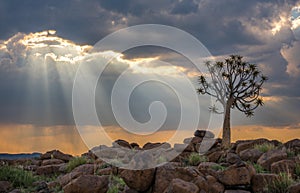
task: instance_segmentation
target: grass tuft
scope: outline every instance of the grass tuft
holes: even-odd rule
[[[112,175],[110,179],[109,189],[108,189],[107,193],[117,193],[124,190],[124,189],[126,185],[126,184],[123,179],[117,176],[113,175]]]
[[[67,171],[70,172],[75,168],[79,166],[87,163],[87,159],[84,157],[75,157],[73,158],[68,162],[67,167]]]
[[[267,185],[267,188],[268,192],[277,193],[288,193],[288,187],[292,185],[294,182],[294,181],[290,175],[286,173],[280,173],[278,179],[273,181],[273,182]]]
[[[31,186],[33,182],[37,181],[37,178],[31,173],[33,172],[23,170],[20,168],[9,166],[1,166],[0,169],[0,181],[8,181],[12,183],[12,184],[15,188],[22,187],[27,188]]]
[[[196,166],[200,164],[202,162],[206,162],[207,160],[206,156],[201,155],[198,153],[191,153],[188,159],[188,164],[192,166]]]
[[[264,153],[268,151],[272,150],[276,148],[274,144],[270,143],[264,143],[262,144],[258,144],[254,145],[254,149],[256,149]]]

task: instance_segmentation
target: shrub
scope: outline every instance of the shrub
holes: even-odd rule
[[[87,159],[84,157],[76,157],[72,158],[68,163],[67,166],[67,171],[69,172],[71,171],[75,168],[79,166],[87,163]]]
[[[300,164],[296,164],[295,171],[295,173],[298,179],[300,179]]]
[[[278,179],[273,181],[273,182],[267,185],[267,188],[268,192],[277,193],[288,193],[288,187],[294,183],[294,181],[290,175],[285,173],[280,173]]]
[[[274,144],[268,143],[264,143],[262,144],[258,144],[254,145],[254,149],[256,149],[264,153],[268,151],[272,150],[276,148]]]
[[[18,188],[24,187],[26,188],[31,186],[33,182],[37,181],[37,178],[31,173],[33,172],[22,170],[22,169],[10,166],[1,166],[0,169],[0,181],[7,181],[11,182],[14,187],[20,187]]]
[[[296,155],[296,154],[293,150],[289,149],[287,149],[287,157],[290,158],[297,156]]]
[[[215,165],[211,166],[211,169],[218,171],[223,171],[227,168],[226,167],[219,165]]]
[[[125,187],[126,184],[123,179],[117,176],[113,175],[111,175],[110,181],[109,188],[107,192],[108,193],[118,193],[119,191],[123,191]]]
[[[207,158],[205,156],[201,155],[198,153],[191,153],[188,159],[188,164],[193,166],[197,166],[199,163],[207,161]]]
[[[254,163],[253,165],[254,169],[255,167],[256,173],[267,173],[269,172],[265,170],[261,165]]]

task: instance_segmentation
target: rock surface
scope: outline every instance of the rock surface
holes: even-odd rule
[[[108,189],[109,180],[109,176],[105,176],[87,175],[83,175],[74,180],[73,179],[70,183],[63,187],[64,193],[106,193]]]

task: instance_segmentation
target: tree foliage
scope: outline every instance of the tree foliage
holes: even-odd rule
[[[243,57],[238,55],[231,55],[230,57],[225,59],[225,61],[218,61],[214,63],[206,62],[206,65],[210,74],[211,82],[206,81],[208,78],[203,75],[200,76],[199,79],[200,88],[197,90],[199,94],[207,94],[213,97],[223,105],[224,109],[229,99],[232,99],[232,103],[231,108],[236,108],[240,111],[246,114],[246,116],[251,116],[254,114],[254,110],[259,106],[263,105],[263,101],[260,96],[263,84],[268,78],[262,74],[258,69],[256,64],[249,63],[242,60]],[[218,110],[211,106],[212,111],[218,112]]]

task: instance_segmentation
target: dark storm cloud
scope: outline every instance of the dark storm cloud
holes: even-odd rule
[[[223,0],[214,1],[208,0],[168,0],[164,1],[158,0],[151,1],[147,0],[94,0],[86,1],[80,0],[72,1],[66,0],[40,1],[30,0],[24,1],[10,0],[8,1],[0,1],[0,40],[6,40],[19,32],[27,33],[52,29],[57,30],[58,35],[76,42],[93,45],[107,34],[121,28],[133,25],[148,23],[154,23],[170,25],[186,31],[198,38],[215,56],[224,56],[234,53],[242,54],[250,61],[258,64],[270,78],[267,85],[268,95],[284,97],[287,104],[281,103],[277,105],[285,105],[291,108],[291,114],[299,113],[298,106],[296,98],[300,95],[299,85],[300,79],[296,76],[292,76],[287,72],[288,66],[291,62],[281,52],[287,48],[282,45],[293,46],[293,42],[297,42],[291,29],[291,25],[288,20],[282,23],[281,29],[274,35],[270,32],[274,27],[274,22],[280,21],[281,17],[289,18],[292,7],[300,1],[289,1],[273,0],[263,1],[255,0],[251,1]],[[15,111],[26,111],[23,103],[18,98],[29,88],[21,75],[9,74],[4,70],[4,66],[17,65],[6,61],[11,61],[6,53],[0,53],[2,60],[0,75],[1,105],[4,110],[0,115],[1,120],[21,120],[26,118],[21,117],[22,113],[16,114]],[[179,65],[187,66],[187,62],[182,62],[169,52],[158,48],[148,48],[125,52],[125,58],[161,56]],[[65,104],[69,107],[71,103],[59,99],[63,95],[62,88],[56,86],[48,88],[53,93],[57,93],[50,97],[52,108],[58,108]],[[262,123],[280,119],[280,107],[274,111],[275,107],[267,107],[268,111],[264,113],[258,113],[259,117],[258,122]],[[57,123],[69,122],[71,118],[70,107],[65,110],[57,111]],[[47,118],[43,118],[44,111],[37,108],[34,112],[42,124]],[[46,99],[28,98],[37,105],[42,105]],[[107,80],[105,87],[108,91],[112,82]],[[294,117],[284,119],[292,122]],[[106,117],[111,122],[111,115]],[[22,64],[22,61],[17,61],[16,64]],[[145,121],[145,117],[138,118]],[[33,92],[40,92],[38,89]],[[103,108],[108,105],[103,104]],[[9,98],[8,102],[4,101]],[[114,79],[115,77],[108,77]]]

